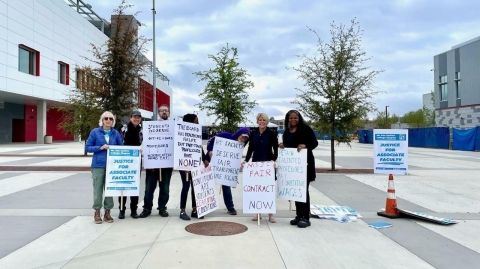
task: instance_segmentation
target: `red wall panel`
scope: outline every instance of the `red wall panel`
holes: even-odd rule
[[[60,124],[62,116],[62,112],[56,109],[51,108],[47,110],[47,124],[46,129],[47,135],[51,135],[53,141],[58,141],[67,140],[71,141],[75,138],[72,134],[68,134],[63,131],[64,130],[58,129],[58,125]]]
[[[37,135],[37,107],[35,106],[29,105],[25,105],[25,112],[24,116],[25,122],[25,142],[34,142],[38,139],[36,139]]]
[[[138,101],[139,99],[139,108],[149,111],[153,111],[153,85],[141,79],[140,80]],[[167,104],[170,108],[170,97],[159,89],[157,87],[156,95],[157,101],[156,99],[157,106],[159,106],[163,104]]]

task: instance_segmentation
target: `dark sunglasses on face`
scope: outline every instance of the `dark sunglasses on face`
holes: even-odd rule
[[[110,120],[108,121],[112,121],[115,119],[111,117],[105,117],[104,120],[106,121]]]

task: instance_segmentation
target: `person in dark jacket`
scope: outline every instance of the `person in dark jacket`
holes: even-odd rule
[[[191,217],[198,218],[196,207],[196,202],[194,189],[191,175],[189,171],[179,171],[181,177],[182,183],[182,188],[180,202],[180,208],[181,210],[179,218],[183,220],[190,220],[191,218],[187,215],[185,211],[188,195],[189,190],[191,185],[191,198],[192,208]],[[185,114],[182,121],[186,122],[198,124],[199,123],[197,115],[193,114]],[[209,164],[209,161],[206,160],[204,150],[202,145],[202,160],[206,168]],[[204,219],[203,215],[200,219]],[[187,180],[187,175],[189,177]]]
[[[252,158],[252,162],[257,162],[276,161],[278,154],[278,138],[276,133],[268,129],[267,126],[269,121],[268,116],[264,113],[259,113],[256,118],[258,126],[258,130],[254,130],[250,135],[249,144],[247,154],[245,160],[242,164],[242,166]],[[276,221],[272,214],[269,214],[269,221],[272,223],[276,223]],[[251,221],[257,221],[260,214],[257,214]]]
[[[207,146],[207,152],[206,159],[210,162],[213,155],[213,149],[214,145],[215,137],[219,137],[237,141],[241,143],[247,143],[249,136],[250,131],[248,127],[243,127],[238,130],[234,135],[228,132],[221,132],[217,134],[208,141]],[[226,186],[222,185],[222,192],[225,204],[230,215],[238,215],[234,207],[233,199],[230,186]]]
[[[295,110],[291,110],[286,114],[285,123],[289,123],[283,135],[283,143],[278,144],[281,149],[286,148],[296,148],[299,153],[302,150],[307,150],[307,174],[306,203],[300,202],[295,202],[297,216],[289,222],[292,225],[296,225],[300,228],[305,228],[311,225],[309,218],[310,218],[310,205],[309,186],[310,182],[314,181],[316,177],[315,166],[315,159],[312,151],[319,145],[316,137],[312,128],[305,123],[303,118],[299,112]]]
[[[106,176],[106,172],[107,150],[109,149],[109,145],[123,145],[123,139],[119,132],[112,127],[115,125],[115,117],[111,112],[107,111],[101,115],[99,122],[100,127],[93,129],[90,133],[85,145],[86,152],[93,153],[91,168],[93,183],[93,209],[95,209],[94,219],[95,223],[100,224],[103,222],[100,214],[100,210],[102,207],[102,200],[104,192]],[[104,217],[104,221],[111,223],[113,219],[111,216],[110,211],[114,205],[113,197],[105,197],[103,200],[103,206],[105,210]]]
[[[153,202],[154,194],[158,181],[159,189],[158,205],[157,209],[159,210],[159,215],[163,217],[169,217],[166,206],[169,200],[169,190],[171,178],[172,176],[173,168],[156,168],[154,169],[146,169],[146,183],[144,201],[143,210],[139,216],[140,218],[144,218],[148,217],[151,213],[153,206]],[[158,107],[159,121],[168,120],[170,116],[170,112],[168,106],[164,104]],[[161,182],[159,180],[161,174]]]
[[[119,130],[122,136],[124,145],[133,146],[139,146],[142,144],[143,138],[141,121],[142,119],[141,112],[135,109],[131,114],[129,123],[122,126]],[[131,217],[137,220],[138,216],[137,212],[139,197],[137,196],[130,196],[130,203]],[[118,198],[120,214],[119,215],[119,219],[124,219],[125,217],[126,205],[127,197],[123,197],[123,202],[121,196]]]

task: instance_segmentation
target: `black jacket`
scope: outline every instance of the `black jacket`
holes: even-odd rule
[[[283,135],[283,142],[285,148],[297,148],[300,144],[304,144],[307,149],[307,178],[308,182],[314,181],[316,177],[315,166],[315,159],[313,154],[313,150],[318,146],[318,141],[315,135],[313,130],[307,125],[299,125],[295,133],[291,134],[287,128]],[[287,137],[294,135],[290,139]]]
[[[142,129],[142,125],[140,124],[135,127],[130,121],[128,124],[122,126],[120,130],[118,131],[120,132],[122,136],[124,141],[124,145],[135,146],[139,146],[142,144],[143,136]]]
[[[262,134],[257,128],[250,134],[248,150],[245,160],[247,163],[253,155],[252,162],[271,161],[276,161],[278,154],[278,138],[276,133],[267,128]]]

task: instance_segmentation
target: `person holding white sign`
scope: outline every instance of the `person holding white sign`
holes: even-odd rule
[[[107,111],[101,115],[99,122],[99,127],[92,130],[85,144],[86,151],[93,154],[91,166],[91,170],[93,182],[93,209],[95,209],[94,220],[96,224],[102,224],[102,219],[100,214],[100,210],[102,207],[102,200],[105,188],[106,174],[107,152],[109,148],[109,145],[123,145],[123,139],[119,132],[112,127],[115,125],[115,117],[111,112]],[[113,219],[111,216],[110,211],[114,205],[113,197],[104,197],[103,202],[103,206],[105,210],[104,217],[104,221],[111,223]]]
[[[206,159],[210,162],[213,155],[213,149],[215,142],[215,137],[220,137],[232,140],[235,140],[241,143],[246,143],[249,137],[250,131],[248,127],[243,127],[238,130],[234,135],[228,132],[223,132],[219,133],[215,136],[210,139],[207,144],[207,152]],[[237,215],[237,212],[234,207],[232,194],[231,191],[231,187],[222,185],[222,192],[225,204],[230,215]]]
[[[259,113],[256,118],[257,119],[258,129],[253,131],[250,136],[250,140],[248,149],[247,154],[245,160],[242,164],[242,166],[252,158],[252,162],[264,162],[273,161],[275,162],[278,156],[278,139],[277,134],[267,128],[268,123],[269,121],[268,116],[264,113]],[[269,217],[269,221],[272,223],[276,223],[276,220],[270,212]],[[261,214],[257,214],[251,221],[258,221],[259,216],[261,219]]]
[[[293,220],[289,221],[291,225],[296,225],[300,228],[305,228],[311,225],[310,220],[310,207],[309,184],[310,182],[315,180],[316,176],[315,167],[315,159],[312,151],[319,145],[313,129],[305,123],[303,118],[297,110],[290,110],[285,117],[285,123],[288,123],[287,127],[283,135],[283,143],[279,143],[279,148],[296,148],[299,153],[302,150],[307,150],[307,172],[306,203],[300,202],[295,202],[297,216]]]
[[[191,185],[191,198],[192,208],[191,217],[198,218],[196,207],[196,203],[192,177],[189,171],[183,171],[179,171],[181,177],[182,183],[182,187],[180,203],[180,208],[181,210],[179,218],[183,220],[190,220],[190,218],[185,211],[188,194]],[[184,122],[199,124],[197,115],[193,114],[186,114],[183,118]],[[202,160],[205,167],[208,167],[209,163],[205,158],[205,154],[202,146]],[[203,215],[200,219],[204,219]],[[187,178],[188,175],[188,180]]]

